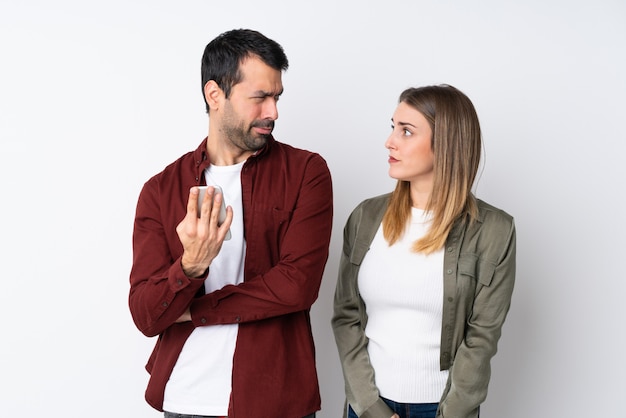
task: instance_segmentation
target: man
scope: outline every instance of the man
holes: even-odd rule
[[[151,375],[145,397],[149,404],[169,417],[202,416],[227,416],[231,418],[310,418],[321,408],[309,311],[317,297],[328,253],[332,221],[332,182],[326,163],[319,155],[275,141],[271,133],[278,115],[277,102],[283,90],[281,75],[289,66],[281,45],[255,31],[241,29],[223,33],[207,45],[202,60],[202,87],[210,122],[207,137],[195,151],[186,154],[145,183],[138,200],[133,237],[133,265],[130,277],[129,307],[137,327],[147,336],[159,336],[146,368]],[[198,186],[209,185],[198,212]],[[228,204],[225,220],[218,222],[221,200]],[[220,186],[223,193],[216,193],[214,186]]]

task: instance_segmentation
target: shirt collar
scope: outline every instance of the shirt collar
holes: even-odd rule
[[[208,137],[205,137],[204,139],[198,147],[194,152],[194,159],[198,167],[203,170],[210,165],[210,160],[207,149],[207,145]],[[270,148],[275,144],[275,140],[271,134],[264,147],[259,150],[252,155],[248,160],[255,158],[258,158],[267,153]]]

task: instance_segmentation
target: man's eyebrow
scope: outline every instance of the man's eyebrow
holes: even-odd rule
[[[281,89],[280,91],[276,93],[264,91],[265,90],[259,90],[254,92],[254,95],[258,97],[271,97],[278,96],[282,95],[282,94],[284,90]]]

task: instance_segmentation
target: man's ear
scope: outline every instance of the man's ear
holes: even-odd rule
[[[211,111],[212,110],[218,110],[220,106],[222,100],[224,96],[222,89],[220,88],[214,80],[209,80],[204,87],[204,96],[207,103]]]

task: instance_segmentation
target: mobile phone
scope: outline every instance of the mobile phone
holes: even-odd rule
[[[226,206],[224,197],[223,192],[220,186],[213,185],[214,189],[214,197],[218,194],[222,194],[222,200],[220,209],[218,217],[218,225],[222,225],[226,217]],[[206,191],[209,186],[198,186],[199,192],[197,207],[198,218],[199,217],[202,205]],[[225,237],[225,241],[231,239],[231,233],[229,228]]]

